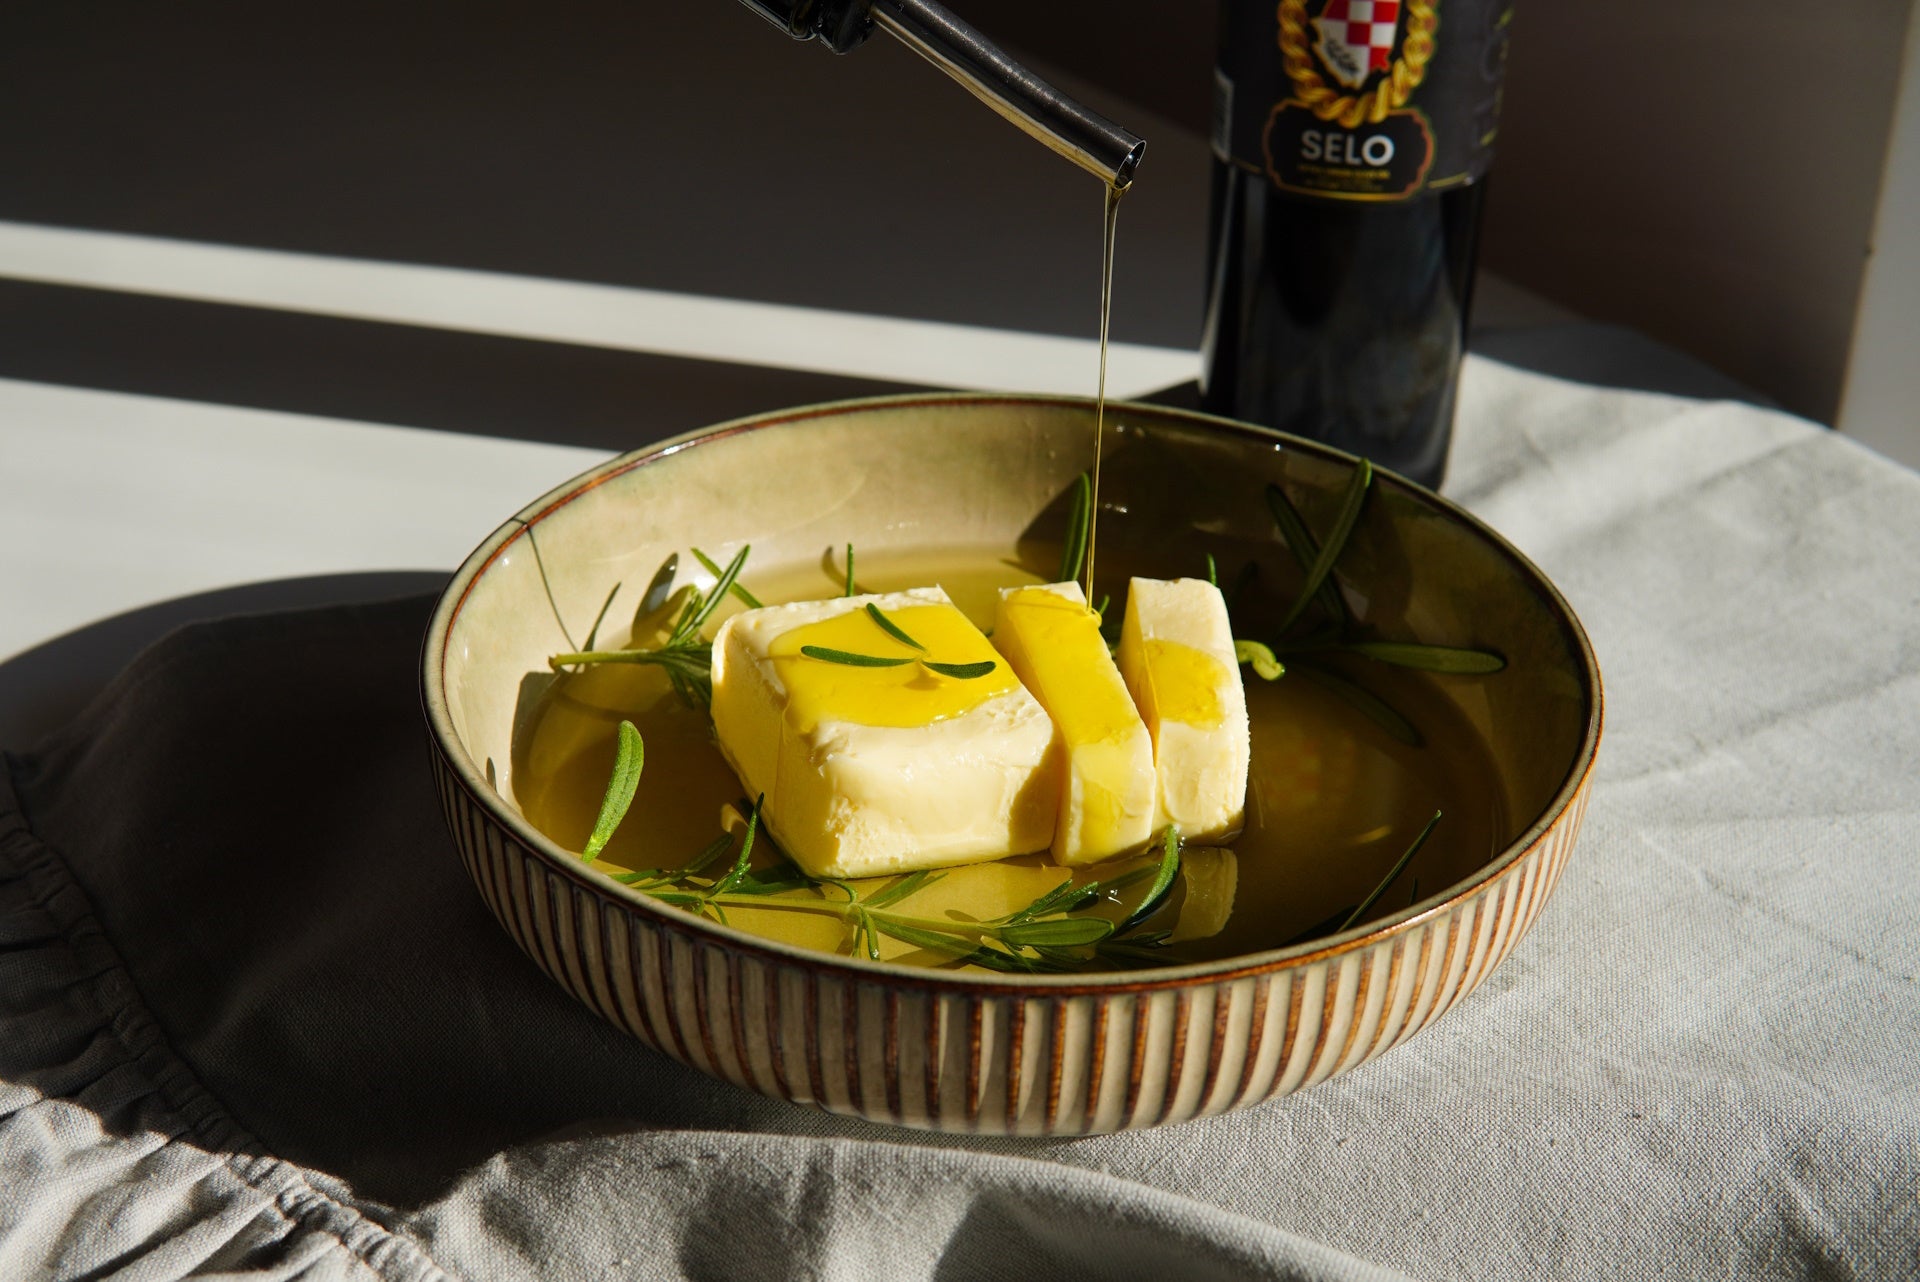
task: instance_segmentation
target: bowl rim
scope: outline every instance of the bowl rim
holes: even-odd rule
[[[1091,397],[1017,393],[936,391],[839,400],[755,414],[679,434],[616,456],[552,488],[503,522],[464,559],[442,592],[423,637],[419,696],[435,750],[475,802],[542,863],[580,888],[653,918],[663,928],[706,938],[710,944],[758,956],[767,961],[834,973],[854,982],[985,995],[1069,996],[1148,992],[1230,982],[1302,966],[1374,946],[1446,913],[1498,881],[1559,825],[1591,775],[1604,722],[1604,692],[1598,662],[1585,629],[1563,595],[1539,568],[1500,534],[1454,502],[1387,469],[1374,467],[1375,482],[1395,486],[1469,528],[1509,562],[1536,595],[1545,600],[1577,661],[1587,707],[1580,746],[1550,801],[1526,828],[1472,875],[1388,916],[1305,943],[1226,958],[1146,970],[1061,974],[968,974],[826,953],[766,938],[677,910],[598,872],[535,828],[486,781],[453,729],[445,692],[445,660],[453,625],[472,590],[498,556],[529,529],[585,494],[630,471],[733,436],[822,418],[917,408],[1014,406],[1092,408]],[[1351,466],[1361,461],[1353,454],[1277,430],[1188,409],[1131,401],[1108,401],[1108,410],[1169,423],[1204,427]]]

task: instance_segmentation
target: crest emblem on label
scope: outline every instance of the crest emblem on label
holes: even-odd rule
[[[1313,23],[1318,35],[1313,51],[1331,79],[1351,90],[1361,90],[1375,73],[1390,71],[1400,23],[1401,0],[1330,0]]]

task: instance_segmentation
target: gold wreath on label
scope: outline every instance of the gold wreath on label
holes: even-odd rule
[[[1310,22],[1305,0],[1281,0],[1278,9],[1280,46],[1285,70],[1295,89],[1294,97],[1321,119],[1351,129],[1366,123],[1380,123],[1393,111],[1405,106],[1413,90],[1421,83],[1435,47],[1434,33],[1438,25],[1437,0],[1402,0],[1407,19],[1400,55],[1373,88],[1350,94],[1329,87],[1321,75],[1311,48]]]

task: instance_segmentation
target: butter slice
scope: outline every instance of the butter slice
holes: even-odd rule
[[[996,672],[970,681],[936,674],[916,662],[885,668],[850,667],[800,655],[802,643],[882,657],[924,657],[952,664],[999,658],[990,644],[938,588],[751,609],[727,619],[714,643],[712,715],[720,747],[751,795],[765,794],[761,817],[772,836],[798,864],[815,877],[866,877],[1001,858],[1046,849],[1055,825],[1059,784],[1049,754],[1053,728],[1045,712],[1002,662]],[[927,649],[919,653],[888,634],[863,611],[870,602]]]
[[[1191,842],[1219,842],[1237,835],[1243,826],[1250,751],[1246,701],[1224,599],[1216,585],[1197,579],[1157,580],[1131,579],[1118,654],[1119,668],[1153,739],[1157,782],[1154,826],[1174,825]]]
[[[1091,863],[1143,849],[1154,833],[1154,771],[1151,739],[1099,630],[1099,621],[1075,582],[1002,590],[992,641],[1054,721],[1062,790],[1051,852],[1058,863],[1074,865]]]

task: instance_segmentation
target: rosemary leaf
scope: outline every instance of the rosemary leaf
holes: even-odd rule
[[[856,595],[855,572],[855,555],[853,545],[849,542],[846,546],[846,573],[843,597],[851,597]]]
[[[743,841],[733,867],[708,890],[706,896],[708,900],[729,892],[741,878],[745,877],[754,845],[764,798],[763,792],[750,809]]]
[[[626,815],[635,794],[644,763],[644,745],[640,733],[630,720],[619,722],[616,755],[605,794],[595,823],[580,858],[586,863],[598,858]]]
[[[1506,667],[1506,658],[1494,652],[1474,649],[1412,643],[1362,641],[1342,643],[1339,648],[1348,652],[1391,665],[1423,671],[1460,675],[1469,674],[1478,675],[1499,672]]]
[[[1236,661],[1240,664],[1251,664],[1256,674],[1265,681],[1274,681],[1284,675],[1287,669],[1276,657],[1271,648],[1257,641],[1235,639],[1234,646]]]
[[[743,545],[720,575],[715,585],[705,596],[690,618],[677,627],[672,642],[679,643],[697,635],[722,600],[728,595],[747,559],[750,552],[750,545]]]
[[[997,665],[995,661],[987,660],[965,664],[954,664],[922,660],[923,666],[934,672],[954,679],[969,680],[983,677],[994,671]]]
[[[1094,944],[1116,933],[1113,923],[1102,917],[1057,917],[1038,921],[1031,921],[995,928],[995,936],[1006,944],[1014,946],[1066,946]]]
[[[1213,554],[1209,552],[1206,555],[1208,583],[1217,589],[1219,585],[1217,565]]]
[[[916,662],[913,658],[875,656],[812,645],[803,645],[799,652],[806,657],[822,661],[857,667],[896,667]]]
[[[682,879],[702,872],[725,854],[732,847],[732,836],[723,832],[705,847],[683,868],[675,874],[677,879]]]
[[[941,878],[928,870],[923,869],[903,877],[886,888],[862,901],[870,909],[882,908],[903,900]]]
[[[896,640],[916,650],[926,652],[926,647],[918,642],[891,620],[874,603],[868,602],[864,608],[865,612],[883,631]]]
[[[749,608],[756,609],[763,608],[763,604],[743,585],[736,581],[729,586],[733,595]],[[718,579],[725,572],[699,548],[694,547],[690,550],[703,567]]]
[[[1377,696],[1336,673],[1318,665],[1303,661],[1296,661],[1293,669],[1300,677],[1338,697],[1379,725],[1395,739],[1411,747],[1421,747],[1424,740],[1416,728],[1401,714]]]
[[[592,651],[596,644],[598,632],[610,608],[622,585],[617,581],[609,592],[596,616],[581,648],[587,651]]]
[[[1277,484],[1269,484],[1266,489],[1268,505],[1285,542],[1303,572],[1308,572],[1319,557],[1320,549],[1299,514]],[[1323,581],[1318,596],[1324,609],[1343,627],[1351,624],[1351,617],[1345,602],[1336,585],[1330,577]]]
[[[1299,596],[1276,631],[1283,632],[1301,615],[1309,601],[1317,596],[1323,584],[1328,583],[1332,568],[1342,553],[1361,512],[1372,477],[1371,464],[1362,458],[1351,476],[1334,524],[1311,567]]]
[[[1389,886],[1404,870],[1425,843],[1442,817],[1442,812],[1437,810],[1410,846],[1371,893],[1351,912],[1334,933],[1345,930],[1363,917]]]
[[[1090,477],[1086,472],[1075,478],[1066,527],[1063,536],[1062,557],[1055,581],[1061,583],[1078,581],[1083,571],[1086,556],[1091,514],[1092,494]]]
[[[1180,840],[1177,828],[1169,824],[1163,835],[1161,861],[1150,889],[1139,905],[1122,923],[1115,933],[1125,934],[1146,921],[1160,908],[1170,892],[1180,864]]]

